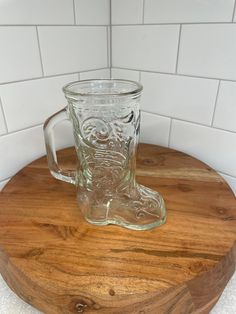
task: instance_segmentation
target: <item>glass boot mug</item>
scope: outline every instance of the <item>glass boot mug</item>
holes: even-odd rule
[[[140,115],[139,104],[143,86],[136,82],[125,80],[107,80],[87,80],[70,83],[63,88],[68,106],[51,117],[45,122],[44,129],[48,161],[50,172],[57,179],[77,185],[77,198],[79,207],[83,215],[88,222],[98,225],[116,224],[133,230],[146,230],[165,223],[166,213],[164,202],[160,194],[153,190],[137,183],[135,179],[136,159],[136,153],[140,128]],[[79,161],[79,167],[75,172],[64,171],[58,166],[54,145],[53,132],[54,126],[68,118],[72,123],[76,150]]]

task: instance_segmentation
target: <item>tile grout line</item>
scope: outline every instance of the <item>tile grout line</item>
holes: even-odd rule
[[[75,0],[73,0],[73,13],[74,21],[74,25],[76,25],[76,15],[75,4]]]
[[[143,72],[156,74],[169,75],[185,77],[200,79],[223,81],[230,82],[236,82],[236,78],[235,80],[229,79],[223,79],[212,77],[205,77],[193,75],[184,74],[180,73],[162,72],[158,71],[144,70],[140,69],[128,68],[116,66],[114,69],[118,69],[132,71]],[[37,80],[50,78],[64,76],[69,75],[76,74],[79,72],[75,72],[69,72],[56,74],[50,75],[33,77],[20,80],[9,81],[0,83],[0,86],[11,84]],[[80,71],[80,73],[86,73],[88,72],[106,69],[109,67],[101,67],[103,68],[98,68],[82,71]]]
[[[234,22],[234,18],[236,10],[236,0],[234,2],[233,12],[232,16],[232,20],[230,21]]]
[[[148,23],[142,24],[138,23],[128,24],[114,24],[112,25],[116,27],[127,26],[155,26],[176,25],[181,25],[179,24],[186,25],[217,25],[219,24],[232,25],[236,24],[236,21],[231,21],[229,22],[184,22],[154,23]],[[29,27],[35,26],[40,27],[67,27],[105,27],[108,25],[106,24],[76,24],[72,23],[70,24],[1,24],[0,27]]]
[[[112,78],[112,0],[110,0],[109,3],[109,13],[110,17],[109,20],[110,24],[109,25],[110,29],[109,33],[110,37],[109,42],[110,46],[109,53],[110,69],[110,78]]]
[[[79,73],[85,73],[99,70],[107,69],[109,67],[100,67],[102,68],[97,68],[83,71],[79,71]]]
[[[107,48],[107,67],[110,68],[110,41],[109,30],[109,26],[106,27],[106,32]]]
[[[170,147],[170,143],[172,128],[172,123],[173,119],[171,117],[170,122],[170,124],[168,138],[168,147]]]
[[[2,113],[4,122],[5,128],[7,132],[7,133],[1,135],[4,135],[8,134],[9,131],[8,128],[6,117],[5,112],[3,106],[2,100],[0,96],[0,110]]]
[[[15,134],[19,132],[27,131],[27,130],[35,128],[41,126],[43,126],[44,123],[40,123],[32,126],[29,126],[25,128],[19,129],[12,131],[8,132],[7,134],[3,134],[0,138],[3,137],[10,135]]]
[[[189,74],[178,73],[170,72],[156,71],[146,70],[140,69],[130,68],[115,66],[114,69],[128,70],[133,71],[140,71],[148,73],[159,74],[168,75],[177,76],[193,78],[201,79],[214,80],[218,80],[216,81],[222,80],[220,81],[236,82],[236,78],[235,80],[222,78],[212,77],[205,77],[192,74],[193,75]]]
[[[219,92],[221,83],[221,80],[219,80],[217,90],[214,104],[214,108],[211,122],[211,126],[213,127],[214,120],[215,116],[216,110],[218,99]]]
[[[72,23],[70,24],[1,24],[0,27],[29,27],[35,26],[40,27],[65,27],[63,26],[68,27],[105,27],[108,25],[106,24],[76,24]]]
[[[158,113],[152,112],[154,111],[145,110],[141,108],[141,111],[151,114],[162,117],[170,119],[172,119],[183,122],[188,123],[190,123],[198,125],[205,127],[209,127],[209,128],[212,126],[204,124],[203,124],[199,122],[192,121],[183,119],[177,117],[173,117]],[[227,131],[234,134],[236,133],[232,131],[231,131]]]
[[[36,27],[35,25],[36,29],[36,33],[38,46],[39,52],[40,61],[42,73],[43,78],[44,76],[44,70],[43,66],[42,55],[40,43],[38,29],[37,25]]]
[[[171,117],[163,114],[157,113],[153,113],[155,112],[145,110],[141,108],[141,111],[147,113],[157,116],[163,117],[169,119],[175,120],[186,123],[192,124],[197,126],[201,126],[206,128],[218,130],[232,134],[236,135],[236,132],[229,130],[217,127],[211,127],[211,125],[205,124],[199,122],[187,120],[176,117]]]
[[[145,0],[142,0],[142,23],[144,26],[144,22],[145,18],[144,20],[145,14]]]
[[[138,23],[126,24],[117,24],[119,23],[112,25],[115,26],[120,27],[125,26],[123,27],[132,26],[157,26],[174,25],[181,25],[179,24],[186,25],[214,25],[223,24],[227,25],[229,24],[231,25],[236,23],[236,22],[231,23],[233,22],[232,21],[228,22],[219,22],[216,21],[212,22],[178,22],[154,23],[148,23],[142,24]]]
[[[176,60],[175,73],[177,73],[178,65],[179,56],[180,48],[181,35],[182,31],[182,26],[180,23],[179,31],[178,42],[177,53]]]
[[[119,26],[117,27],[126,26],[153,26],[158,25],[156,26],[175,25],[181,25],[179,24],[186,25],[214,25],[223,24],[228,25],[228,24],[232,25],[236,24],[236,21],[232,22],[233,21],[227,22],[220,22],[214,21],[212,22],[177,22],[149,23],[142,24],[138,23],[126,24],[113,24],[113,26]],[[61,27],[65,26],[66,27],[105,27],[108,25],[106,24],[76,24],[72,23],[62,24],[25,24],[21,23],[23,24],[1,24],[0,27],[29,27],[35,26],[42,27],[52,27],[56,26]]]
[[[63,73],[51,75],[42,76],[30,78],[20,80],[10,81],[2,83],[0,83],[0,86],[3,86],[8,84],[21,83],[31,81],[44,79],[57,77],[69,75],[76,74],[79,72],[77,71],[78,72],[73,72]],[[84,71],[80,71],[80,73],[86,73],[88,72],[100,70],[107,69],[107,67],[103,67],[101,68],[97,68]]]

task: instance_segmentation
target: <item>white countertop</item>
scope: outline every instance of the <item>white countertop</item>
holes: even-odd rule
[[[10,290],[0,275],[0,314],[38,314],[42,312],[40,312],[23,301]],[[222,295],[220,299],[214,308],[211,312],[211,314],[236,314],[236,272],[229,282]]]

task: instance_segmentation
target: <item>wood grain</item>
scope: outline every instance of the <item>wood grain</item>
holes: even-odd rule
[[[54,179],[49,173],[45,157],[34,162],[23,169],[10,181],[0,195],[0,271],[10,288],[26,301],[47,314],[74,313],[144,314],[175,313],[208,313],[217,301],[225,286],[235,270],[236,260],[236,201],[230,189],[221,177],[208,166],[189,156],[173,150],[145,144],[140,144],[137,162],[137,178],[138,182],[157,190],[163,195],[168,212],[167,223],[161,227],[146,231],[133,231],[112,225],[100,227],[91,225],[84,220],[76,203],[76,191],[74,186]],[[73,168],[75,162],[74,149],[67,149],[60,152],[60,160],[66,168]]]

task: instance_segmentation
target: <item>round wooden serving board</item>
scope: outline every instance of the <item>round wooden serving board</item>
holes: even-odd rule
[[[89,224],[82,217],[76,202],[76,190],[74,186],[57,180],[50,175],[45,157],[28,165],[13,178],[0,195],[0,271],[10,288],[23,299],[45,313],[51,314],[70,313],[145,314],[178,313],[208,313],[217,301],[225,286],[235,270],[236,260],[236,201],[230,189],[221,177],[208,166],[189,156],[177,151],[152,145],[140,144],[137,160],[137,181],[159,191],[165,199],[168,215],[166,224],[149,231],[133,231],[112,225],[100,227]],[[61,163],[67,168],[73,168],[75,162],[74,149],[66,149],[59,153]]]

